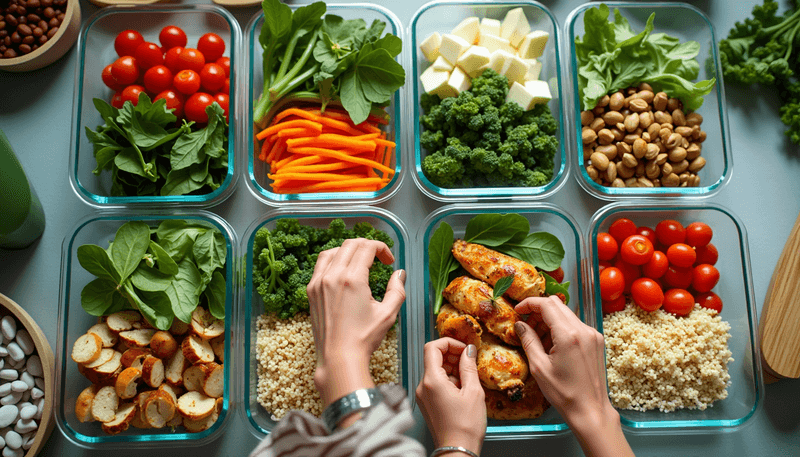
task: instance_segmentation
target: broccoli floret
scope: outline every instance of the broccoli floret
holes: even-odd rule
[[[541,135],[533,138],[533,148],[538,156],[548,156],[552,158],[557,152],[559,144],[557,139],[553,136],[545,135]]]
[[[549,177],[548,175],[540,171],[536,171],[526,170],[524,174],[522,179],[519,181],[519,185],[525,187],[537,187],[545,185],[551,181],[552,177],[552,172]]]
[[[344,238],[346,235],[346,230],[347,230],[345,222],[341,218],[337,218],[332,220],[329,224],[327,231],[327,235],[331,238]]]
[[[520,120],[521,123],[526,124],[536,123],[540,131],[548,135],[555,135],[557,131],[558,125],[556,120],[553,116],[547,104],[537,104],[530,110],[525,113]]]
[[[487,69],[478,77],[471,80],[472,85],[471,92],[476,96],[484,95],[488,97],[492,104],[499,107],[503,104],[508,93],[508,79],[504,76],[499,74],[491,69]]]
[[[385,265],[376,261],[370,269],[369,274],[369,284],[374,298],[379,301],[383,300],[389,280],[394,270],[390,265]]]
[[[533,149],[533,145],[529,139],[533,137],[538,130],[534,124],[529,125],[522,125],[508,129],[506,141],[500,145],[498,152],[503,153],[507,153],[513,157],[530,154]]]
[[[506,102],[499,109],[499,116],[503,130],[505,130],[518,124],[520,119],[524,113],[524,111],[518,103],[514,102]]]
[[[443,188],[454,187],[462,178],[464,174],[464,168],[461,162],[446,154],[440,153],[434,153],[426,156],[423,160],[422,165],[422,169],[425,175],[433,184]]]
[[[476,171],[486,175],[493,173],[497,168],[499,162],[499,158],[495,152],[481,148],[474,148],[470,157],[470,163]]]
[[[444,154],[457,160],[461,162],[469,158],[471,152],[471,148],[462,143],[458,138],[448,138],[447,145],[444,150]]]
[[[441,104],[432,107],[428,112],[428,113],[420,117],[420,122],[425,129],[434,131],[439,130],[443,130],[445,127],[447,108]]]
[[[377,229],[367,222],[359,222],[354,225],[353,230],[353,238],[362,238],[380,241],[386,244],[390,249],[394,244],[394,240],[386,233]]]
[[[437,95],[425,93],[420,98],[421,107],[424,113],[429,113],[432,108],[436,106],[441,102],[441,98]]]
[[[497,132],[489,131],[485,131],[480,139],[475,144],[476,147],[483,148],[491,150],[497,150],[499,147],[502,141],[501,135]]]
[[[434,130],[425,130],[422,134],[420,138],[420,145],[425,149],[430,152],[435,152],[441,150],[445,145],[445,136],[441,130],[432,131]]]

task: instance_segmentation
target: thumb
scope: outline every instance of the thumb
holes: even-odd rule
[[[530,364],[540,368],[549,360],[546,352],[545,352],[541,341],[535,331],[526,323],[522,321],[517,321],[514,326],[516,332],[521,342]]]
[[[382,304],[387,306],[381,307],[394,316],[396,315],[405,300],[406,296],[404,285],[406,277],[406,273],[405,270],[396,270],[388,281]]]
[[[460,379],[462,387],[476,387],[481,388],[478,373],[476,361],[477,355],[477,349],[475,345],[469,344],[462,352],[460,357],[459,368]]]

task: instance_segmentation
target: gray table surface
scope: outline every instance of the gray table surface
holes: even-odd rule
[[[78,219],[94,211],[71,191],[67,174],[76,52],[74,48],[63,59],[45,69],[21,74],[0,73],[0,126],[7,135],[41,198],[48,222],[43,236],[31,247],[18,251],[0,251],[0,291],[22,305],[42,327],[51,344],[55,344],[62,240]],[[776,262],[800,207],[800,192],[796,189],[800,168],[800,148],[786,141],[777,112],[778,97],[727,86],[727,101],[735,166],[731,182],[711,200],[729,208],[743,220],[748,230],[755,296],[760,310]],[[727,434],[647,436],[627,435],[638,455],[800,455],[800,381],[783,381],[766,387],[762,407],[743,429]],[[172,456],[223,456],[246,455],[258,442],[238,412],[221,438],[202,448],[169,449]],[[557,437],[524,441],[486,442],[483,455],[581,455],[580,448],[571,433]],[[383,206],[400,216],[413,236],[426,215],[440,205],[422,195],[409,175],[396,196]],[[250,194],[242,179],[232,197],[211,210],[224,217],[240,235],[255,217],[269,209]],[[588,195],[573,178],[547,201],[565,208],[585,229],[593,213],[605,203]],[[735,21],[746,17],[757,0],[700,0],[693,3],[711,17],[718,35],[725,35]],[[144,452],[131,449],[112,451],[87,451],[69,443],[56,428],[42,454],[49,456],[77,456],[88,455],[141,456]],[[424,0],[376,0],[380,4],[393,10],[405,26]],[[571,10],[582,2],[575,0],[543,0],[562,26]],[[432,448],[429,434],[417,410],[417,424],[409,433]],[[230,9],[243,27],[258,8]],[[80,1],[84,20],[98,9],[84,0]],[[204,3],[192,0],[185,3]]]

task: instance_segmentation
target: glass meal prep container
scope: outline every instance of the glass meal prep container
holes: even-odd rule
[[[696,58],[699,64],[699,75],[696,81],[717,78],[713,90],[703,98],[703,104],[696,112],[704,117],[700,128],[708,135],[701,145],[701,155],[707,162],[697,174],[701,184],[697,187],[614,187],[600,185],[589,177],[584,162],[581,122],[582,104],[579,95],[577,72],[578,68],[574,39],[585,36],[584,17],[587,10],[600,5],[600,3],[586,3],[573,10],[568,17],[565,29],[565,48],[569,52],[565,66],[571,82],[572,103],[570,120],[566,129],[575,153],[571,159],[579,183],[590,195],[605,200],[614,200],[651,197],[701,198],[715,195],[730,180],[733,166],[725,101],[724,85],[718,51],[716,33],[710,19],[695,6],[684,3],[603,2],[610,8],[609,17],[613,20],[614,8],[618,9],[637,33],[643,30],[649,16],[655,12],[653,33],[662,33],[679,38],[681,43],[692,40],[699,43],[700,49]]]
[[[389,123],[381,128],[386,134],[386,139],[396,143],[394,157],[387,165],[395,171],[390,181],[381,189],[374,191],[368,191],[293,193],[286,194],[273,192],[272,179],[268,178],[269,165],[256,157],[260,151],[261,141],[256,140],[256,136],[265,126],[254,126],[254,104],[262,94],[264,86],[263,73],[263,50],[259,38],[264,21],[264,11],[259,11],[251,19],[246,27],[246,42],[249,64],[243,97],[246,123],[244,144],[246,144],[243,162],[247,167],[245,171],[247,185],[252,194],[265,203],[275,206],[287,204],[298,205],[312,205],[324,203],[371,204],[379,203],[389,199],[400,189],[405,173],[403,134],[406,114],[406,85],[397,90],[385,110],[389,115]],[[404,35],[402,25],[396,15],[386,8],[375,4],[365,3],[344,3],[340,4],[328,3],[326,13],[339,16],[346,20],[363,19],[368,27],[375,19],[386,23],[384,34],[394,34],[403,40],[403,50],[396,58],[399,63],[404,63],[409,44]],[[265,125],[269,124],[271,117],[278,113],[279,108],[286,108],[294,106],[306,106],[311,103],[298,102],[278,103],[276,108],[267,113]],[[303,5],[293,3],[290,7],[294,10]]]
[[[187,207],[208,207],[222,202],[233,192],[238,175],[234,170],[241,127],[234,119],[239,116],[238,75],[243,62],[240,53],[241,30],[236,19],[225,9],[215,5],[137,5],[135,6],[111,6],[100,9],[85,21],[78,39],[78,62],[76,67],[69,177],[73,190],[87,204],[97,207]],[[103,68],[118,59],[114,46],[115,37],[124,30],[132,29],[140,32],[146,41],[159,44],[159,32],[167,25],[175,25],[184,30],[187,36],[187,47],[196,47],[199,38],[210,31],[222,37],[226,44],[224,56],[230,57],[230,83],[227,169],[221,186],[210,193],[172,196],[111,196],[112,177],[111,171],[105,170],[97,177],[92,172],[97,165],[93,145],[86,136],[86,127],[94,129],[105,123],[93,103],[94,97],[110,102],[113,92],[101,80]]]
[[[753,291],[746,231],[742,222],[729,210],[713,203],[693,204],[678,202],[667,203],[648,201],[640,204],[614,203],[601,208],[592,218],[586,237],[590,258],[587,264],[587,302],[592,303],[598,331],[603,332],[603,319],[600,294],[596,239],[599,233],[607,232],[610,225],[619,218],[628,218],[637,225],[655,229],[658,222],[667,219],[678,220],[684,227],[693,222],[705,222],[713,231],[711,242],[718,249],[719,259],[715,265],[720,275],[719,281],[712,290],[721,298],[723,305],[720,317],[730,325],[728,346],[734,361],[727,364],[730,377],[727,398],[715,401],[713,405],[704,410],[679,409],[669,413],[653,410],[644,412],[619,409],[622,425],[635,432],[655,434],[680,433],[712,433],[737,430],[752,417],[760,406],[764,394],[758,333],[758,321]]]
[[[273,230],[278,220],[286,218],[297,218],[300,224],[322,229],[327,228],[332,220],[339,218],[344,221],[348,229],[352,229],[354,224],[367,221],[374,227],[387,233],[395,243],[391,250],[395,258],[392,268],[411,271],[410,254],[410,242],[405,225],[393,214],[381,208],[353,206],[323,210],[307,208],[283,208],[272,210],[251,224],[242,238],[242,248],[246,266],[242,277],[244,297],[242,315],[244,349],[247,359],[243,361],[243,386],[242,413],[250,431],[260,440],[275,427],[278,420],[259,403],[257,338],[258,334],[258,319],[264,312],[264,304],[253,283],[253,247],[257,231],[263,227]],[[418,308],[412,301],[407,299],[400,309],[396,325],[398,330],[398,348],[399,382],[409,393],[414,389],[414,371],[419,362],[422,350],[413,331],[416,327]],[[412,281],[406,281],[407,297],[413,296],[409,290]],[[410,399],[413,408],[413,395]]]
[[[566,181],[569,171],[569,163],[565,141],[565,121],[561,70],[560,43],[560,28],[554,16],[547,7],[536,1],[434,1],[426,4],[416,11],[408,28],[408,61],[406,65],[408,76],[410,125],[407,131],[409,148],[413,145],[415,168],[413,175],[417,187],[427,196],[438,201],[451,203],[460,202],[498,200],[542,199],[554,194]],[[547,104],[558,124],[558,130],[555,135],[559,143],[559,147],[554,158],[553,178],[547,185],[535,187],[493,187],[443,188],[431,183],[422,171],[422,162],[428,153],[421,147],[420,140],[423,130],[419,120],[423,113],[419,98],[425,93],[419,76],[432,64],[426,60],[419,46],[432,32],[448,33],[464,19],[473,16],[495,19],[502,22],[507,12],[516,8],[522,8],[532,31],[543,30],[549,34],[543,55],[536,59],[543,63],[539,79],[547,82],[553,99]]]
[[[570,297],[568,306],[584,321],[591,317],[584,306],[583,293],[583,279],[580,265],[583,254],[583,242],[580,228],[572,217],[554,205],[547,203],[531,203],[527,204],[501,204],[491,208],[473,204],[455,204],[445,206],[430,214],[422,224],[417,234],[417,252],[420,258],[415,279],[417,286],[417,301],[423,307],[417,332],[425,339],[420,344],[439,338],[436,328],[436,317],[433,313],[433,297],[434,291],[429,280],[429,258],[428,245],[433,234],[443,221],[452,227],[455,238],[463,237],[468,221],[478,214],[496,214],[517,213],[529,220],[531,233],[544,231],[555,235],[562,243],[565,253],[561,266],[564,271],[564,281],[570,281],[569,291]],[[486,435],[486,440],[507,439],[517,439],[530,437],[555,435],[568,432],[568,425],[551,405],[540,418],[524,420],[488,420]],[[418,357],[417,383],[424,373],[423,358]]]
[[[88,449],[103,450],[125,448],[144,448],[190,446],[206,444],[218,438],[231,420],[233,402],[234,382],[231,375],[237,370],[235,350],[238,346],[237,317],[237,275],[238,241],[235,233],[227,222],[215,214],[201,210],[191,211],[156,210],[145,213],[117,210],[87,216],[77,224],[64,240],[62,248],[62,273],[56,345],[55,392],[55,414],[57,426],[68,440],[74,444]],[[173,430],[168,426],[158,429],[142,429],[131,426],[125,431],[116,435],[108,435],[101,428],[101,422],[79,422],[75,412],[77,397],[91,382],[79,372],[78,365],[70,357],[75,341],[98,322],[98,318],[87,313],[81,305],[81,294],[84,286],[97,277],[85,270],[78,261],[77,250],[81,245],[94,244],[106,248],[121,225],[130,221],[143,221],[155,229],[163,220],[182,220],[220,230],[225,240],[227,256],[224,268],[226,287],[225,310],[224,381],[223,404],[217,420],[210,428],[198,433],[189,433],[182,425]]]

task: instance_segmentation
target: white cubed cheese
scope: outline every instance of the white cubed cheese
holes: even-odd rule
[[[525,82],[524,86],[527,91],[533,96],[533,103],[536,104],[544,103],[548,103],[552,98],[548,83],[545,81],[535,80]]]
[[[424,92],[438,95],[442,98],[456,95],[447,84],[450,77],[450,72],[444,71],[437,71],[432,67],[430,67],[421,74],[420,78]]]
[[[440,55],[444,57],[448,62],[454,65],[458,59],[472,44],[457,35],[448,34],[442,35],[441,43],[439,50]]]
[[[478,76],[483,72],[482,67],[490,62],[490,53],[487,48],[479,46],[471,46],[458,60],[456,64],[468,74],[470,78],[474,78]]]
[[[464,91],[471,89],[471,80],[467,74],[460,68],[456,67],[451,74],[447,84],[457,94]]]
[[[448,72],[453,70],[454,66],[441,56],[437,57],[432,66],[433,69],[439,71],[448,71]]]
[[[524,59],[531,59],[540,57],[543,53],[549,36],[548,32],[538,30],[525,35],[518,49],[518,55]]]
[[[480,31],[480,20],[476,17],[470,17],[465,19],[452,30],[451,34],[461,37],[470,44],[476,44]]]
[[[506,59],[503,67],[501,73],[508,78],[509,85],[513,85],[514,82],[524,84],[526,75],[529,68],[529,64],[523,60],[516,56],[512,55],[511,58]]]
[[[542,67],[542,63],[536,59],[528,59],[524,61],[529,64],[529,68],[527,73],[525,76],[526,81],[534,80],[538,80],[541,73]]]
[[[420,45],[420,49],[425,57],[429,62],[434,62],[439,55],[439,49],[441,44],[442,38],[438,32],[434,32],[426,38]]]
[[[492,52],[490,57],[489,68],[493,69],[496,73],[502,73],[502,71],[506,61],[514,57],[513,54],[503,50],[497,50]]]
[[[478,45],[487,48],[491,53],[498,50],[502,50],[514,55],[516,52],[515,48],[511,46],[509,40],[493,35],[481,35],[478,41]]]
[[[500,36],[501,23],[499,20],[487,18],[483,18],[480,23],[480,35],[489,35]]]
[[[522,8],[514,8],[507,13],[501,25],[501,29],[500,36],[505,39],[509,40],[514,47],[518,47],[524,38],[530,31],[530,25],[526,16]]]
[[[506,99],[506,103],[511,102],[515,102],[521,106],[526,111],[530,110],[534,105],[533,96],[526,87],[514,81],[509,91]]]

